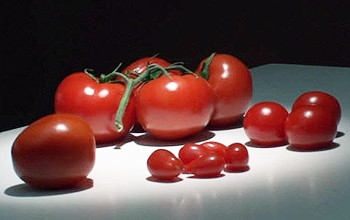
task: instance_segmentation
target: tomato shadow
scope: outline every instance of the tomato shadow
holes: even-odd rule
[[[179,177],[174,178],[170,180],[164,180],[158,179],[152,176],[148,177],[145,179],[151,182],[164,183],[174,183],[183,181],[183,179]]]
[[[208,130],[204,130],[194,135],[190,136],[186,138],[173,140],[162,140],[158,139],[151,135],[147,133],[144,134],[139,136],[134,136],[133,140],[136,144],[146,146],[176,146],[191,142],[199,142],[208,140],[214,137],[215,133]]]
[[[230,125],[220,126],[209,125],[206,127],[210,130],[215,131],[225,130],[238,129],[243,127],[243,118],[241,119],[237,122],[234,124]]]
[[[252,142],[253,141],[249,141],[245,143],[246,146],[256,148],[276,148],[286,146],[288,143],[287,142],[283,144],[279,145],[273,146],[260,145]]]
[[[310,150],[305,149],[301,149],[297,148],[292,145],[288,145],[286,149],[290,151],[299,152],[316,152],[332,150],[336,148],[340,147],[340,144],[334,142],[333,141],[329,147],[329,145],[322,148],[314,149],[308,149]]]
[[[62,189],[42,189],[36,188],[24,183],[12,186],[8,188],[4,191],[4,194],[14,197],[34,197],[51,196],[67,194],[75,193],[89,189],[93,187],[93,180],[89,178],[87,178],[81,182],[73,187],[72,188]]]
[[[219,175],[207,177],[203,177],[194,175],[189,176],[186,178],[193,179],[214,179],[221,178],[225,176],[225,174],[221,173]]]
[[[230,167],[225,167],[224,170],[226,173],[242,173],[246,172],[250,170],[250,166],[249,165],[242,167],[238,168]]]
[[[346,134],[344,132],[338,131],[335,138],[339,138],[344,136]]]

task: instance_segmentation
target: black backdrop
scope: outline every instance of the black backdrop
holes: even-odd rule
[[[187,1],[95,1],[87,0],[80,4],[76,1],[8,1],[1,6],[2,26],[2,70],[0,74],[0,97],[2,103],[0,121],[0,130],[6,130],[25,125],[45,115],[53,112],[53,98],[56,87],[63,78],[72,72],[89,67],[98,72],[108,73],[121,62],[125,65],[139,58],[156,54],[172,62],[183,61],[190,70],[196,68],[199,61],[213,52],[229,53],[238,57],[250,68],[267,63],[292,63],[316,65],[350,66],[349,53],[350,46],[349,17],[350,2],[346,1],[295,1],[291,4],[265,1],[258,3],[247,1],[240,3],[234,2],[225,4],[218,1],[203,2]]]

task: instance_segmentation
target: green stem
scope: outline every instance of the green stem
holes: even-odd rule
[[[212,61],[212,60],[216,53],[212,53],[208,58],[203,64],[200,74],[200,76],[201,76],[207,80],[209,79],[209,75],[210,75],[209,71],[209,67]]]

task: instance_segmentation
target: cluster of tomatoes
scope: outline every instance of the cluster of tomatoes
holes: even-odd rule
[[[248,163],[249,159],[248,149],[242,143],[233,143],[226,147],[224,144],[213,141],[209,141],[201,144],[193,143],[188,143],[182,146],[178,153],[178,157],[168,150],[162,149],[155,150],[149,157],[147,161],[147,167],[155,181],[176,181],[180,174],[191,174],[198,178],[213,178],[222,176],[222,171],[231,172],[243,172],[249,169]]]
[[[187,69],[180,63],[171,63],[159,57],[150,57],[142,58],[130,64],[119,73],[115,71],[109,74],[97,77],[81,72],[71,74],[62,81],[57,89],[55,97],[55,112],[60,113],[72,113],[80,116],[90,123],[94,131],[96,140],[98,145],[109,145],[114,143],[127,135],[135,124],[141,125],[144,130],[159,139],[170,140],[184,138],[199,132],[209,125],[222,126],[235,123],[242,118],[252,99],[252,79],[249,69],[237,58],[228,54],[218,54],[214,53],[200,62],[197,69],[193,72]]]
[[[337,132],[337,126],[341,117],[341,107],[337,99],[330,94],[322,91],[310,91],[302,94],[295,100],[292,106],[290,114],[285,107],[279,103],[267,101],[261,102],[254,105],[248,109],[245,115],[243,123],[244,129],[247,135],[253,144],[264,147],[271,147],[289,144],[292,149],[305,151],[316,150],[331,147],[333,140],[336,136]]]
[[[235,123],[241,119],[252,99],[252,77],[247,67],[237,58],[228,54],[218,54],[214,53],[200,62],[196,71],[190,71],[180,63],[171,63],[159,57],[146,57],[135,61],[119,72],[120,64],[112,73],[95,76],[91,70],[73,73],[64,78],[58,86],[54,99],[55,113],[44,117],[31,124],[21,132],[13,143],[12,150],[13,165],[17,174],[24,182],[39,188],[58,188],[71,187],[86,177],[95,165],[95,147],[112,145],[124,138],[137,123],[148,133],[159,139],[170,140],[184,138],[199,132],[208,125],[221,126]]]

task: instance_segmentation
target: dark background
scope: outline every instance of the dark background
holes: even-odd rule
[[[2,62],[0,77],[0,96],[2,105],[0,113],[0,130],[6,130],[25,125],[45,115],[53,112],[53,99],[55,90],[61,80],[70,73],[89,67],[100,73],[108,73],[121,62],[124,66],[139,58],[156,54],[172,62],[183,61],[188,68],[195,69],[198,63],[213,52],[229,53],[241,59],[250,68],[267,63],[290,63],[314,65],[343,66],[350,67],[349,53],[350,47],[349,15],[350,7],[349,1],[295,1],[291,4],[275,1],[263,1],[259,3],[248,1],[225,3],[218,1],[153,1],[95,1],[87,0],[80,4],[75,1],[45,1],[8,1],[1,6]]]

